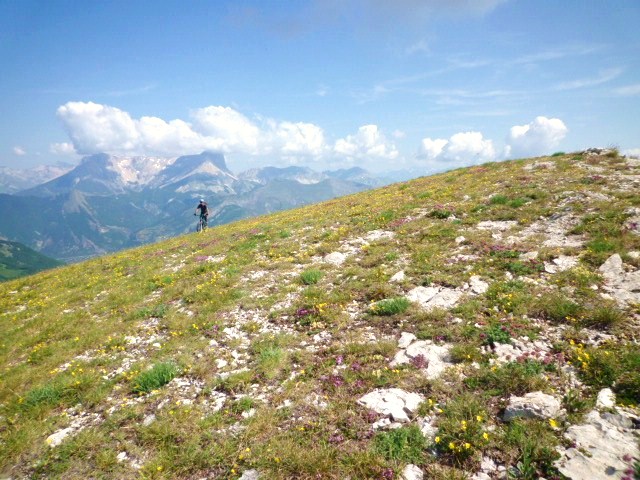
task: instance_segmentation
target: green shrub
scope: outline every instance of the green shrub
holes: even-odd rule
[[[156,364],[150,369],[138,374],[133,381],[133,392],[142,394],[150,392],[159,388],[170,382],[179,372],[177,365],[172,362],[165,362]]]
[[[375,436],[373,442],[374,451],[388,460],[394,460],[407,463],[420,464],[424,462],[424,452],[428,443],[417,425],[412,425],[407,427],[403,427],[387,432],[380,433]]]
[[[409,307],[411,302],[404,297],[395,297],[397,298],[386,299],[376,302],[369,307],[369,312],[375,315],[388,316],[398,314],[403,312]]]
[[[308,285],[312,285],[317,284],[322,276],[322,272],[317,269],[310,269],[303,271],[300,275],[300,279],[303,284]]]

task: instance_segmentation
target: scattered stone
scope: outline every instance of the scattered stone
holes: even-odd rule
[[[395,232],[392,231],[374,230],[369,232],[365,236],[365,241],[371,242],[383,239],[391,239],[395,237]]]
[[[472,275],[469,280],[469,284],[472,292],[476,294],[483,294],[489,289],[489,284],[481,279],[478,275]]]
[[[436,426],[436,422],[437,420],[435,416],[428,416],[416,419],[419,426],[424,437],[432,442],[434,440],[438,430]]]
[[[522,398],[513,396],[509,399],[509,404],[506,408],[503,417],[504,421],[508,422],[516,418],[524,418],[551,419],[556,418],[564,413],[558,400],[552,396],[539,391],[525,394]]]
[[[52,448],[53,448],[61,444],[67,436],[69,436],[75,429],[68,427],[63,429],[59,430],[48,437],[44,442]]]
[[[347,257],[346,255],[340,252],[332,252],[324,257],[324,262],[327,263],[338,266],[343,264],[345,261]]]
[[[596,404],[596,408],[602,408],[607,409],[615,407],[616,398],[614,392],[609,388],[605,388],[600,391],[597,396]]]
[[[380,414],[387,416],[393,421],[401,423],[406,423],[410,421],[410,417],[417,409],[420,404],[424,399],[422,395],[416,393],[408,392],[398,388],[391,388],[389,389],[377,389],[365,395],[358,400],[358,403]]]
[[[417,340],[417,338],[414,334],[407,332],[402,332],[400,338],[398,342],[398,347],[402,349],[406,349],[413,341]]]
[[[390,282],[397,283],[404,281],[406,277],[404,271],[399,271],[390,278]]]
[[[459,236],[455,238],[455,242],[458,246],[459,245],[465,242],[466,240],[467,239],[463,236]]]
[[[258,480],[260,479],[260,475],[257,469],[252,469],[244,472],[243,473],[239,480]]]
[[[552,274],[568,270],[572,268],[578,264],[578,258],[576,257],[560,255],[559,257],[554,259],[550,262],[545,262],[545,271]]]
[[[530,251],[532,252],[527,252],[520,255],[519,256],[519,260],[522,261],[529,261],[534,260],[539,256],[539,252],[537,251]]]
[[[401,480],[423,480],[424,476],[423,472],[417,465],[409,464],[405,466],[401,475]]]
[[[148,426],[152,424],[156,419],[156,415],[154,414],[148,414],[143,420],[143,426],[147,427]]]
[[[565,436],[574,446],[564,451],[555,465],[561,473],[571,479],[605,480],[622,477],[629,464],[624,461],[625,456],[638,458],[639,453],[638,444],[631,420],[624,415],[602,414],[595,409],[585,416],[586,423],[579,425],[573,425],[568,428]],[[624,427],[619,425],[629,425]]]
[[[462,291],[445,287],[424,287],[420,286],[413,289],[407,293],[406,298],[411,301],[419,304],[423,309],[442,308],[449,308],[455,305],[464,293]]]
[[[124,451],[118,454],[116,458],[117,462],[120,463],[127,460],[128,456],[126,452]]]
[[[391,361],[390,366],[394,367],[398,365],[412,363],[416,366],[421,369],[427,378],[432,379],[437,378],[446,368],[452,364],[450,356],[450,345],[437,345],[429,340],[417,340],[411,342],[407,347],[397,352],[393,360]]]
[[[477,224],[477,228],[481,230],[488,230],[496,232],[503,232],[510,229],[518,224],[518,221],[482,221]]]
[[[605,284],[604,288],[619,305],[624,306],[636,303],[640,303],[640,270],[634,270],[629,272],[625,271],[624,265],[621,256],[616,253],[610,257],[601,265],[599,269],[605,280]]]

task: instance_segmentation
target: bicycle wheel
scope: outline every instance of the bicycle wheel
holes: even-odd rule
[[[203,228],[202,220],[199,220],[197,224],[196,230],[197,232],[201,232]]]

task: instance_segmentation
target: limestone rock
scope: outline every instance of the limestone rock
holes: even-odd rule
[[[478,275],[472,275],[469,280],[469,284],[472,292],[476,294],[482,294],[486,292],[489,288],[489,284],[481,279]]]
[[[401,480],[421,480],[425,477],[422,471],[418,466],[412,464],[408,464],[403,470],[401,476]]]
[[[404,281],[406,277],[404,271],[399,271],[390,278],[390,282],[397,283]]]
[[[59,430],[48,437],[44,442],[52,448],[53,448],[59,445],[63,442],[65,438],[73,432],[73,428],[65,428],[60,430]]]
[[[600,266],[599,270],[602,274],[605,280],[605,285],[604,289],[622,306],[635,303],[640,303],[640,270],[636,270],[627,272],[624,267],[623,262],[619,254],[615,254],[610,257]]]
[[[596,405],[597,408],[611,408],[615,407],[615,402],[616,398],[614,392],[609,388],[605,388],[600,391],[597,396]]]
[[[346,255],[340,252],[332,252],[324,257],[324,262],[332,264],[338,266],[343,264],[347,258]]]
[[[420,286],[413,289],[407,293],[406,298],[411,301],[418,303],[423,309],[442,308],[450,308],[456,304],[463,294],[463,292],[458,290],[444,287],[424,287]]]
[[[411,343],[405,348],[396,353],[395,357],[389,365],[393,367],[402,364],[410,363],[419,356],[423,356],[423,361],[426,365],[422,369],[426,377],[430,379],[437,378],[447,366],[451,365],[450,350],[450,345],[438,345],[434,344],[430,341],[422,341],[418,340]]]
[[[239,480],[259,480],[260,476],[259,472],[255,469],[251,469],[244,472],[243,473]]]
[[[556,418],[564,413],[558,400],[552,396],[539,391],[525,394],[523,397],[510,397],[509,404],[506,408],[503,419],[508,422],[516,418],[526,418],[549,419]]]
[[[389,417],[395,422],[406,423],[410,421],[409,415],[413,414],[424,399],[422,395],[416,393],[408,392],[398,388],[391,388],[389,389],[377,389],[365,395],[358,400],[358,403],[376,412]]]
[[[617,417],[623,417],[623,415],[602,414],[594,410],[586,415],[584,424],[570,426],[564,436],[576,446],[563,452],[562,457],[554,464],[561,473],[571,479],[607,480],[613,478],[622,478],[624,470],[630,466],[623,460],[624,456],[638,457],[639,453],[637,441],[629,419],[629,428],[620,427],[619,424],[624,424],[624,417],[617,421]]]
[[[404,349],[406,349],[413,341],[417,340],[417,338],[414,334],[407,332],[402,332],[400,338],[398,342],[398,347]]]
[[[559,257],[554,259],[550,262],[545,262],[545,271],[548,273],[555,273],[562,272],[568,270],[572,268],[578,264],[578,258],[576,257],[560,255]]]

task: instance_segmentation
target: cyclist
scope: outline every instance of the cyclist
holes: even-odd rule
[[[202,222],[203,229],[207,227],[207,220],[209,212],[208,213],[208,208],[207,203],[203,200],[205,199],[200,199],[200,203],[198,205],[195,210],[194,215],[195,217],[197,214],[198,210],[200,210],[200,219]]]

